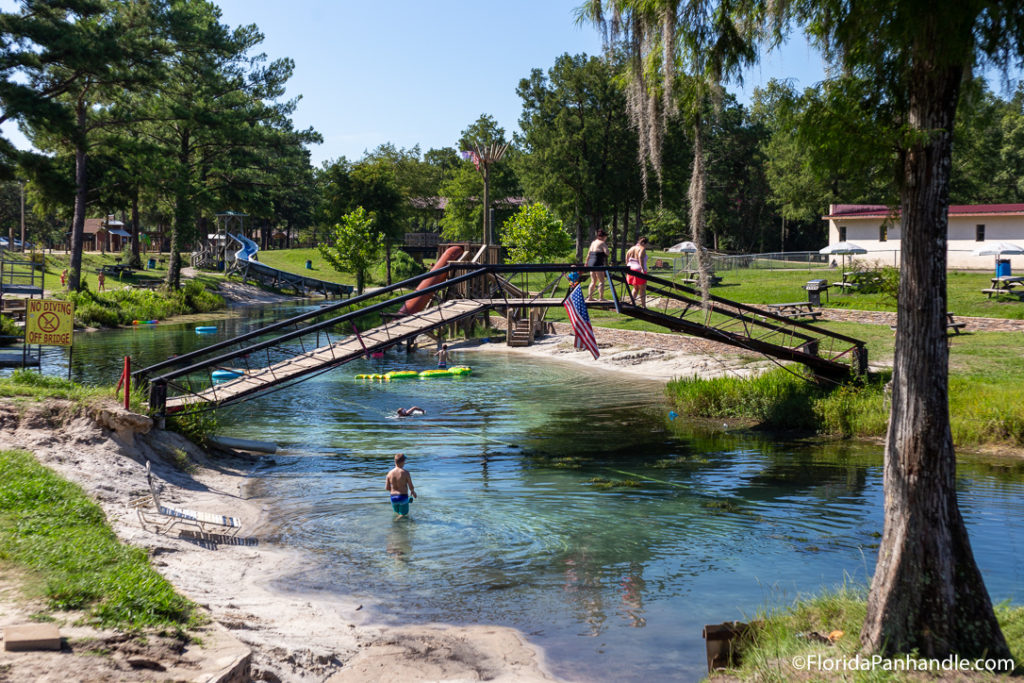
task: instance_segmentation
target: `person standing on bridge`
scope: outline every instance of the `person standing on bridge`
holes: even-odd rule
[[[590,245],[585,266],[592,267],[602,267],[608,264],[608,248],[606,243],[607,235],[603,229],[597,231],[596,238]],[[600,271],[595,271],[591,273],[592,278],[588,290],[587,300],[592,302],[594,294],[595,285],[598,285],[598,300],[604,299],[605,277],[605,273]]]
[[[386,489],[390,495],[390,499],[394,510],[399,516],[407,516],[409,512],[410,494],[412,499],[418,498],[410,475],[404,468],[406,457],[401,452],[394,456],[395,467],[386,474]]]
[[[628,250],[625,255],[627,268],[631,271],[643,274],[647,274],[647,253],[646,249],[647,237],[640,237],[635,245]],[[641,275],[626,275],[627,284],[631,285],[634,299],[639,299],[641,308],[646,306],[646,293],[647,279]]]

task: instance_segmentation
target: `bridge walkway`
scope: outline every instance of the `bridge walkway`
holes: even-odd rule
[[[867,357],[863,342],[816,325],[780,316],[768,309],[712,296],[704,301],[695,289],[649,274],[646,306],[635,300],[625,281],[627,271],[623,267],[587,268],[568,264],[506,266],[454,263],[389,287],[323,307],[135,372],[136,381],[150,382],[150,406],[159,416],[193,403],[214,407],[244,400],[273,388],[293,383],[419,335],[489,311],[561,307],[578,275],[600,270],[607,276],[609,300],[587,303],[592,311],[610,311],[677,331],[806,365],[816,376],[839,381],[866,370]],[[429,296],[431,304],[419,313],[401,316],[400,308],[408,301]],[[213,382],[212,371],[227,368],[243,370],[242,376],[223,382]],[[250,356],[266,360],[260,367],[253,367]]]

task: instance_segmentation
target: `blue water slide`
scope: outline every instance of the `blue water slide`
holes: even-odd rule
[[[259,250],[258,244],[241,234],[236,235],[230,235],[233,239],[241,244],[242,248],[235,253],[235,259],[242,261],[252,261]]]

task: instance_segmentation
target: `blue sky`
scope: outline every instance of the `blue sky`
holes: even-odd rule
[[[303,95],[294,116],[297,127],[312,126],[324,135],[324,144],[312,148],[314,164],[344,155],[351,160],[387,141],[404,148],[419,144],[422,150],[455,145],[462,130],[484,113],[494,116],[510,135],[517,127],[522,103],[514,90],[533,68],[549,69],[560,54],[600,54],[601,40],[596,28],[574,22],[574,10],[583,0],[518,0],[505,2],[438,0],[427,2],[407,0],[385,3],[345,0],[296,0],[286,3],[245,0],[220,0],[224,22],[232,26],[254,22],[266,37],[263,47],[269,58],[288,56],[295,60],[295,73],[289,84],[289,96]],[[823,77],[820,59],[800,40],[778,54],[770,55],[745,78],[744,101],[756,86],[774,76],[792,78],[797,86],[809,86]]]
[[[462,131],[483,113],[493,115],[509,136],[517,127],[522,104],[515,91],[519,80],[528,76],[532,68],[549,69],[560,54],[600,54],[600,36],[594,27],[574,23],[574,10],[583,0],[431,0],[396,0],[381,4],[364,0],[219,0],[223,22],[231,26],[255,23],[266,37],[261,49],[269,58],[292,57],[296,72],[288,85],[287,97],[302,96],[293,117],[298,128],[313,127],[323,135],[325,143],[311,147],[314,165],[346,155],[352,161],[386,141],[405,148],[419,144],[422,150],[455,145]],[[822,60],[798,35],[784,49],[767,55],[745,75],[743,87],[728,85],[742,102],[748,102],[753,89],[773,77],[791,80],[796,87],[809,87],[823,78]],[[2,130],[16,144],[25,145],[24,138],[8,123]],[[15,0],[0,0],[0,8],[10,11]]]

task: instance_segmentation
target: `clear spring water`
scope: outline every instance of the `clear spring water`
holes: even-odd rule
[[[797,596],[850,581],[862,583],[872,569],[881,525],[881,448],[850,444],[828,445],[775,442],[751,434],[688,430],[679,420],[669,424],[661,384],[572,365],[501,353],[461,353],[454,360],[474,366],[474,374],[462,379],[396,381],[384,384],[353,380],[355,373],[431,366],[429,353],[353,363],[297,386],[225,411],[222,434],[276,441],[287,449],[254,476],[253,494],[267,498],[277,528],[265,540],[304,550],[312,558],[306,570],[277,584],[280,589],[354,594],[385,623],[491,623],[517,627],[545,649],[555,673],[578,680],[633,680],[652,675],[695,681],[705,672],[702,625],[752,616],[758,609],[788,604]],[[993,600],[1024,601],[1024,465],[966,462],[960,467],[959,490],[974,549]],[[248,317],[216,321],[217,335],[195,335],[193,323],[76,336],[75,378],[108,383],[117,376],[124,353],[150,362],[224,337],[296,309],[249,310]],[[409,520],[395,521],[382,485],[396,451],[404,451],[419,495]],[[426,416],[397,420],[394,409],[416,404],[427,410]],[[56,349],[47,356],[53,364],[62,358]]]

